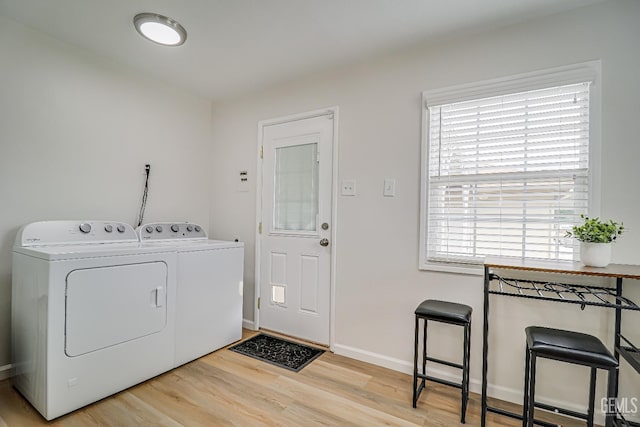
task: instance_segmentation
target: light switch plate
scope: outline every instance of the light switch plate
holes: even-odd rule
[[[356,194],[356,181],[354,180],[342,180],[341,187],[341,195],[344,196],[355,196]]]
[[[386,178],[384,181],[383,194],[383,196],[388,197],[394,197],[395,195],[395,191],[396,183],[395,179]]]

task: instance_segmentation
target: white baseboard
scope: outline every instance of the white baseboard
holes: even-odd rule
[[[0,366],[0,381],[11,377],[12,375],[12,368],[13,368],[11,364],[6,364],[8,365]]]
[[[334,353],[340,355],[400,372],[413,376],[413,362],[411,362],[364,350],[336,343],[333,348]],[[523,391],[498,385],[488,384],[487,390],[488,396],[521,405],[523,400]],[[535,400],[571,410],[581,412],[586,412],[586,407],[569,402],[553,400],[541,396]],[[436,368],[429,369],[430,375],[454,382],[460,382],[460,376],[452,375],[448,372],[440,370]],[[475,393],[481,394],[481,380],[476,378],[470,378],[470,390]],[[595,421],[603,426],[605,417],[598,411],[599,402],[596,402],[596,412]],[[628,417],[626,418],[635,421],[635,417]]]
[[[246,320],[248,319],[243,319],[242,323],[242,327],[245,329],[252,330],[256,330],[254,321]]]
[[[333,346],[334,353],[340,355],[376,365],[411,375],[413,374],[413,363],[394,358],[360,349],[336,343]]]

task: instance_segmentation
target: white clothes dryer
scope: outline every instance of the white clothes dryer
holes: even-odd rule
[[[176,367],[242,339],[243,277],[244,244],[240,242],[209,240],[204,229],[195,223],[153,223],[142,225],[137,230],[144,247],[174,247],[177,251],[175,355]]]
[[[13,253],[12,294],[12,362],[15,370],[14,385],[46,419],[50,420],[174,368],[174,345],[176,252],[167,247],[141,247],[134,229],[128,224],[103,221],[50,221],[27,224],[18,233]]]

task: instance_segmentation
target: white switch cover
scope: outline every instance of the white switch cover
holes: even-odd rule
[[[355,196],[356,194],[356,181],[354,180],[342,180],[341,187],[341,195],[344,196]]]
[[[385,178],[384,183],[383,196],[388,197],[394,197],[395,195],[395,189],[396,183],[395,179]]]

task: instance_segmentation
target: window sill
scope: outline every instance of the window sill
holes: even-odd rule
[[[419,270],[443,272],[468,275],[481,276],[485,273],[484,272],[483,264],[469,264],[443,263],[424,261],[419,264]]]

